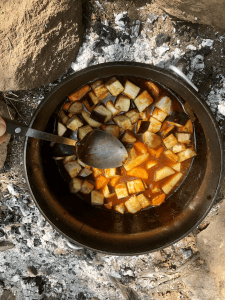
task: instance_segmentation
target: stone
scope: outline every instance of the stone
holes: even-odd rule
[[[83,33],[82,18],[82,7],[81,0],[64,0],[60,1],[54,0],[45,0],[41,1],[35,0],[25,0],[15,1],[1,0],[0,27],[0,90],[4,91],[11,90],[20,90],[31,89],[52,82],[65,72],[69,68],[77,53],[81,42]]]
[[[220,208],[219,213],[215,220],[211,222],[207,228],[197,235],[197,247],[199,248],[201,256],[203,257],[209,267],[211,273],[214,278],[222,298],[225,299],[225,241],[225,217],[224,219],[225,211],[225,203],[223,203]]]
[[[14,244],[8,241],[0,241],[0,252],[3,251],[5,251],[14,247]]]
[[[225,12],[225,2],[221,0],[201,0],[194,2],[191,0],[156,0],[155,3],[158,7],[164,10],[169,14],[183,20],[189,21],[195,23],[205,24],[223,29],[225,29],[224,10]]]

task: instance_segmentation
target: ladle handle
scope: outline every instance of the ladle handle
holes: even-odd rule
[[[167,68],[169,69],[178,75],[182,78],[197,91],[198,91],[198,89],[185,74],[177,67],[173,65],[171,65]]]

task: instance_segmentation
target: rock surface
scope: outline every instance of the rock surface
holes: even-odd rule
[[[223,17],[225,9],[225,2],[221,0],[202,0],[194,2],[191,0],[156,0],[155,2],[159,7],[163,9],[168,13],[180,19],[190,21],[194,23],[198,23],[210,25],[214,27],[218,27],[224,29],[225,29],[225,22]]]
[[[4,91],[9,90],[16,90],[31,89],[54,81],[68,69],[78,50],[81,42],[83,32],[82,23],[82,11],[81,0],[64,0],[60,1],[52,0],[45,0],[41,1],[35,0],[19,0],[15,1],[1,0],[0,21],[0,90]]]
[[[222,299],[225,299],[225,217],[224,219],[225,211],[225,203],[222,204],[219,213],[215,221],[210,224],[207,228],[198,235],[197,240],[197,244],[201,254],[203,256],[207,263],[211,272],[215,279],[217,286],[222,297]]]

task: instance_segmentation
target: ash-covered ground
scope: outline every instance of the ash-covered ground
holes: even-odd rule
[[[81,300],[164,299],[188,299],[211,300],[216,299],[216,289],[207,268],[196,247],[195,236],[207,227],[211,220],[216,216],[224,196],[220,194],[214,207],[206,219],[192,234],[172,246],[157,252],[139,256],[122,257],[106,255],[87,250],[73,250],[68,247],[67,240],[55,231],[44,219],[37,209],[28,192],[23,174],[23,138],[12,137],[5,166],[0,172],[1,189],[0,194],[0,252],[0,269],[0,299],[77,299]],[[84,20],[86,27],[83,43],[76,59],[72,64],[70,70],[55,82],[38,89],[4,94],[5,102],[17,109],[17,120],[28,124],[34,111],[50,90],[70,74],[86,67],[104,62],[121,61],[135,61],[159,66],[165,68],[171,64],[175,64],[182,58],[184,68],[188,76],[199,89],[200,93],[213,112],[222,131],[225,123],[225,77],[224,73],[225,35],[215,29],[203,25],[193,24],[172,18],[152,4],[145,4],[145,1],[137,1],[136,5],[129,1],[98,1],[84,1]],[[194,283],[200,280],[201,274],[205,279],[197,288]],[[209,298],[214,294],[215,298]]]

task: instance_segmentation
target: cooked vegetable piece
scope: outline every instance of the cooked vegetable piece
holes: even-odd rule
[[[157,158],[159,158],[162,154],[164,151],[164,147],[159,147],[157,150],[153,149],[151,149],[149,150],[150,154],[156,157]]]
[[[134,132],[135,130],[135,124],[132,124],[131,127],[127,128],[131,131]]]
[[[173,125],[166,128],[166,129],[162,131],[162,136],[165,137],[166,137],[170,134],[175,130],[175,125]]]
[[[112,78],[108,81],[107,81],[105,85],[106,87],[113,96],[117,96],[121,93],[122,93],[124,89],[122,85],[117,78],[114,77]]]
[[[159,95],[159,89],[156,84],[151,81],[146,81],[145,83],[146,87],[150,90],[151,93],[156,99]]]
[[[119,180],[120,180],[121,176],[117,176],[117,177],[111,179],[110,181],[110,185],[114,187],[115,187]]]
[[[69,174],[71,178],[73,178],[77,176],[80,172],[82,169],[82,168],[78,162],[76,161],[71,161],[67,163],[64,166],[66,170]]]
[[[103,194],[105,198],[109,198],[114,196],[116,194],[115,191],[114,187],[111,187],[113,186],[106,184],[108,185],[105,185],[102,189]],[[112,188],[109,188],[110,187]]]
[[[96,107],[92,112],[90,116],[90,118],[91,118],[98,122],[102,123],[106,123],[111,119],[112,115],[112,113],[106,108],[102,105],[100,105]]]
[[[126,143],[134,143],[136,141],[136,137],[134,135],[130,130],[126,130],[123,134],[121,138],[121,142]]]
[[[136,177],[142,179],[148,179],[148,174],[146,170],[144,168],[140,167],[137,167],[127,172],[128,177],[129,176]]]
[[[174,135],[172,134],[169,135],[169,136],[164,139],[163,138],[163,142],[167,149],[170,149],[178,143],[178,141]]]
[[[159,131],[162,125],[163,124],[154,118],[152,116],[150,119],[150,125],[148,130],[151,132],[156,133]]]
[[[93,130],[90,125],[84,125],[86,126],[79,127],[78,132],[78,136],[81,141],[86,135],[87,134]]]
[[[153,117],[158,120],[158,121],[163,122],[167,116],[167,114],[163,111],[160,109],[156,107],[155,106],[154,112],[153,110],[152,117]]]
[[[93,169],[93,173],[94,177],[98,177],[99,175],[103,175],[103,170],[102,169],[94,168]]]
[[[132,196],[130,199],[125,202],[125,205],[127,209],[130,213],[136,213],[138,211],[142,208],[136,197],[137,196]]]
[[[146,143],[148,147],[152,148],[156,148],[160,146],[161,144],[161,139],[158,135],[148,131],[143,134],[143,137],[145,143]]]
[[[71,104],[71,101],[68,100],[67,102],[63,104],[62,108],[67,111],[69,108]]]
[[[72,106],[71,104],[68,110],[69,113],[78,114],[80,114],[81,113],[83,109],[83,105],[81,101],[77,101],[73,103],[72,102]]]
[[[109,96],[109,94],[108,90],[105,86],[103,81],[102,80],[98,80],[92,84],[91,83],[91,87],[97,97],[100,101],[104,100],[105,98]]]
[[[61,111],[60,109],[59,118],[61,120],[62,124],[66,125],[69,119],[69,118],[62,109]]]
[[[124,165],[125,170],[128,171],[129,171],[134,168],[145,162],[148,158],[149,157],[149,153],[145,154],[143,154],[134,159],[130,161],[127,161]]]
[[[112,202],[110,202],[103,205],[108,209],[111,209],[112,207]]]
[[[177,136],[178,142],[186,144],[188,144],[192,141],[190,141],[191,137],[191,134],[189,133],[177,133]]]
[[[115,187],[116,194],[118,199],[121,199],[129,196],[126,185],[123,181],[123,183],[116,184]]]
[[[119,138],[120,133],[119,128],[118,126],[113,124],[108,124],[110,125],[102,125],[102,127],[101,128],[105,131],[111,134],[117,138]]]
[[[193,125],[191,119],[189,119],[183,127],[179,129],[181,132],[191,133],[192,135],[193,131]]]
[[[162,204],[165,200],[166,196],[165,194],[162,194],[158,195],[151,199],[151,204],[154,206],[158,206]]]
[[[92,127],[95,127],[96,128],[101,126],[102,124],[96,121],[91,118],[90,119],[90,114],[87,112],[83,110],[82,112],[82,116],[87,123]]]
[[[182,162],[197,155],[197,153],[192,149],[186,149],[186,150],[179,153],[178,152],[179,162]]]
[[[171,168],[167,166],[164,167],[156,171],[155,176],[155,181],[158,181],[164,179],[164,178],[169,176],[175,173],[175,171]]]
[[[125,210],[125,206],[124,203],[121,203],[115,207],[115,210],[120,213],[123,214],[124,214]]]
[[[95,186],[97,190],[98,190],[105,186],[109,181],[109,179],[102,175],[101,175],[97,177],[95,182]]]
[[[155,106],[163,111],[168,115],[171,113],[171,108],[172,104],[171,100],[168,96],[164,96],[158,100],[155,104]]]
[[[137,196],[136,197],[138,201],[142,207],[143,208],[145,208],[150,205],[150,202],[148,198],[143,194],[140,194]]]
[[[78,90],[68,96],[70,100],[71,101],[73,102],[78,100],[82,98],[90,89],[91,88],[87,85],[84,86]]]
[[[158,162],[153,160],[149,160],[146,164],[146,168],[149,169],[153,167],[158,164]]]
[[[88,180],[84,180],[84,181],[80,190],[81,193],[86,194],[90,194],[94,188],[94,184],[93,184],[89,181]]]
[[[176,144],[175,146],[173,146],[172,150],[174,153],[178,153],[182,151],[186,150],[186,145],[181,143]]]
[[[113,118],[113,119],[116,124],[121,128],[124,130],[128,129],[132,125],[130,120],[127,116],[123,115],[119,115]]]
[[[59,136],[63,136],[67,129],[67,127],[65,127],[62,123],[58,122],[58,134]]]
[[[75,159],[76,157],[76,155],[70,155],[72,156],[68,156],[64,157],[63,162],[63,164],[65,164]]]
[[[104,169],[104,171],[106,178],[111,178],[116,176],[120,176],[121,175],[121,171],[120,168],[112,168],[108,169]]]
[[[75,115],[69,119],[67,123],[67,127],[72,130],[75,131],[80,127],[83,126],[83,123],[81,119],[76,115]]]
[[[157,193],[161,192],[161,190],[158,185],[157,185],[153,186],[153,187],[151,191],[153,193]]]
[[[177,155],[170,150],[165,151],[164,153],[168,159],[169,159],[173,162],[175,163],[179,161],[179,159],[178,155]]]
[[[64,155],[63,157],[51,157],[55,160],[58,161],[59,160],[63,160],[64,159]]]
[[[72,113],[68,113],[68,117],[70,118],[75,114]]]
[[[143,143],[139,141],[138,141],[134,143],[134,148],[139,152],[143,154],[149,153],[148,152],[148,147]]]
[[[77,161],[81,166],[90,170],[91,170],[91,167],[85,164],[78,158]]]
[[[140,113],[141,112],[142,112],[149,106],[153,103],[153,100],[149,93],[147,91],[143,91],[135,100],[134,98],[134,102],[136,106]]]
[[[124,91],[122,92],[130,98],[133,99],[135,99],[138,94],[140,90],[140,88],[129,81],[127,80],[125,84]]]
[[[84,177],[86,177],[90,175],[91,173],[92,175],[92,171],[86,168],[84,168],[79,174],[79,176]]]
[[[167,183],[162,186],[162,189],[165,194],[169,194],[171,191],[177,184],[183,176],[183,174],[181,173],[177,173],[168,180]]]
[[[92,91],[90,91],[87,96],[86,98],[88,102],[90,107],[92,107],[98,104],[100,101],[96,96],[94,92]]]
[[[128,155],[128,160],[130,161],[134,159],[138,156],[137,152],[134,147],[130,148],[126,148]]]
[[[149,121],[145,121],[139,120],[137,124],[137,128],[136,130],[137,134],[145,133],[145,132],[149,130],[150,124],[150,122]]]
[[[99,191],[93,190],[91,193],[91,204],[94,205],[103,205],[104,203],[104,195]]]
[[[76,193],[80,191],[81,190],[83,181],[81,179],[77,178],[73,178],[73,180],[72,178],[69,184],[69,188],[71,193]]]
[[[130,194],[135,193],[141,192],[145,190],[145,188],[141,179],[136,179],[138,180],[135,180],[127,182],[127,184],[128,190]]]
[[[108,101],[107,101],[105,105],[108,110],[111,111],[112,115],[115,116],[119,113],[121,112],[119,110],[115,108],[114,103],[110,100]]]
[[[170,166],[176,171],[179,172],[181,171],[181,163],[177,163]]]
[[[115,103],[115,108],[120,111],[123,112],[127,112],[129,110],[130,106],[130,98],[126,97],[128,96],[123,95],[119,95],[116,100]]]
[[[140,112],[140,118],[144,120],[145,121],[149,121],[150,116],[151,118],[153,107],[154,109],[154,103],[151,104],[151,105],[147,107],[144,111]]]
[[[129,119],[130,119],[132,124],[134,124],[138,121],[139,117],[140,116],[138,111],[136,110],[138,109],[133,109],[129,111],[125,114]]]
[[[167,117],[167,122],[172,123],[170,124],[174,125],[178,127],[181,127],[185,125],[189,118],[189,117],[186,113],[182,112],[172,112],[168,118]]]
[[[86,109],[90,112],[92,112],[96,106],[90,106],[88,101],[89,100],[85,99],[84,98],[83,103]]]

